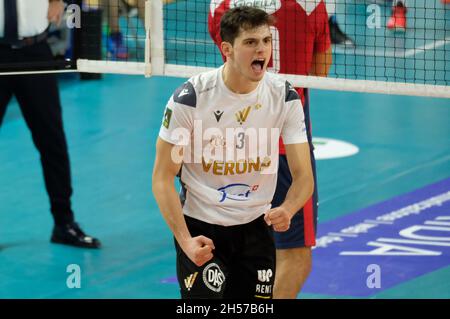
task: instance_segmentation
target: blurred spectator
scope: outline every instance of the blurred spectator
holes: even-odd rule
[[[279,0],[279,7],[267,5],[260,7],[276,19],[272,31],[277,33],[273,40],[272,71],[287,74],[326,76],[332,63],[332,56],[328,23],[328,17],[324,1],[317,1],[311,5],[289,0]],[[289,230],[282,232],[274,232],[276,247],[276,274],[274,290],[274,298],[296,298],[311,271],[312,263],[312,248],[315,244],[318,207],[317,184],[315,181],[314,193],[304,206],[292,217]],[[272,207],[279,207],[285,199],[289,188],[292,183],[292,177],[287,162],[286,151],[282,139],[280,139],[279,162],[276,190],[272,202]],[[234,0],[211,0],[208,22],[209,32],[213,40],[220,50],[222,40],[220,34],[220,21],[225,12],[233,6]],[[296,89],[301,99],[304,112],[312,166],[314,178],[316,177],[315,160],[313,151],[308,89],[297,87]]]
[[[391,16],[389,19],[387,23],[387,28],[391,30],[400,31],[405,31],[407,26],[406,21],[406,13],[407,11],[405,2],[407,1],[405,0],[392,0],[392,9]]]
[[[337,21],[336,14],[336,2],[339,0],[325,0],[327,13],[329,18],[328,20],[330,32],[331,43],[337,45],[348,47],[354,47],[355,45],[354,41],[343,31],[341,29]]]
[[[32,75],[0,75],[0,125],[5,114],[8,103],[14,94],[18,102],[26,123],[31,132],[33,141],[40,154],[46,189],[50,200],[50,207],[54,220],[54,226],[50,242],[88,248],[100,248],[100,240],[85,234],[75,221],[71,205],[72,186],[68,150],[64,130],[57,78],[54,74],[34,74]],[[3,0],[0,10],[0,60],[4,63],[31,63],[48,62],[53,60],[53,56],[47,41],[49,23],[60,24],[64,9],[64,1],[56,0],[38,0],[28,1],[26,6],[20,6],[16,0]]]
[[[137,11],[137,15],[144,25],[145,17],[145,0],[101,0],[103,9],[107,15],[107,20],[109,28],[107,39],[107,48],[108,56],[113,59],[126,60],[129,55],[126,43],[125,42],[123,33],[120,28],[119,22],[122,15],[129,17],[132,16],[134,11]],[[162,3],[165,4],[173,2],[175,0],[163,0]]]

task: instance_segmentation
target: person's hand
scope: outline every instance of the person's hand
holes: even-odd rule
[[[64,8],[65,6],[63,1],[61,0],[55,0],[57,1],[53,1],[49,2],[48,17],[47,15],[48,21],[51,23],[55,23],[58,27],[61,23],[61,22],[64,12]]]
[[[265,213],[264,219],[269,226],[272,225],[275,231],[279,232],[283,232],[288,230],[290,226],[292,215],[288,210],[280,206],[272,209]]]
[[[204,236],[198,236],[190,239],[185,242],[182,246],[180,245],[185,253],[193,263],[197,266],[201,266],[213,258],[212,250],[216,248],[215,247],[212,240]]]

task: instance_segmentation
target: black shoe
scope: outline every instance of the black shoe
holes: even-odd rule
[[[100,248],[101,244],[99,240],[95,238],[89,236],[84,233],[76,222],[71,223],[61,226],[55,225],[52,233],[51,240],[52,243],[56,243],[86,248]]]
[[[355,47],[355,45],[354,41],[350,38],[342,31],[341,30],[339,26],[334,20],[330,18],[329,20],[330,36],[332,44],[344,46],[349,47]]]

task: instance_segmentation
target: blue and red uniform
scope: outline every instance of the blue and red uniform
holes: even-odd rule
[[[331,46],[327,13],[324,1],[290,0],[276,0],[274,1],[245,1],[245,4],[258,6],[265,11],[275,17],[275,25],[271,28],[273,40],[273,51],[272,60],[269,65],[269,70],[284,74],[308,75],[312,65],[314,54],[326,52]],[[275,232],[275,239],[277,248],[291,248],[315,245],[318,201],[316,185],[314,194],[300,211],[292,218],[290,229],[285,232]],[[208,27],[210,35],[219,48],[222,41],[220,35],[220,20],[224,13],[231,8],[240,5],[244,1],[228,0],[212,0],[208,20]],[[281,138],[280,141],[280,153],[277,186],[271,207],[276,207],[282,204],[292,181],[285,154],[285,148]],[[301,88],[296,88],[301,98],[304,112],[308,138],[310,144],[313,173],[316,181],[316,173],[311,131],[308,90]]]

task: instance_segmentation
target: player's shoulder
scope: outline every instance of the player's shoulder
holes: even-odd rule
[[[188,80],[178,87],[175,91],[173,95],[173,101],[176,103],[187,106],[195,108],[197,104],[197,98],[195,89],[192,82]]]
[[[282,77],[277,74],[269,72],[266,72],[265,81],[274,89],[274,93],[280,96],[280,98],[283,97],[285,102],[289,102],[295,100],[300,100],[300,98],[297,92],[293,86],[287,81]]]
[[[214,70],[201,73],[192,77],[177,88],[173,94],[173,98],[174,102],[191,107],[196,108],[199,100],[198,96],[212,89],[216,86],[218,69],[214,69]]]

